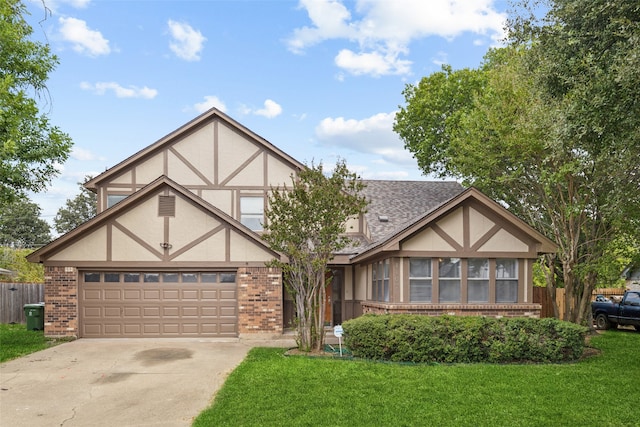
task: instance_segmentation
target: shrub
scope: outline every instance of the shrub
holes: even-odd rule
[[[403,314],[386,315],[365,315],[343,323],[345,344],[355,356],[367,359],[422,363],[467,363],[554,362],[577,360],[583,353],[586,328],[575,324],[553,319],[464,317],[446,316],[434,317]]]

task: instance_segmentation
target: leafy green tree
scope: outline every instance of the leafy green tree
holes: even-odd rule
[[[38,192],[46,188],[51,179],[59,173],[56,165],[64,163],[68,157],[72,144],[70,138],[56,127],[51,125],[47,116],[41,113],[36,100],[47,96],[46,83],[49,74],[58,63],[57,57],[51,53],[48,45],[29,40],[33,30],[24,18],[27,13],[25,5],[19,0],[5,0],[0,2],[0,202],[9,202],[18,196],[24,195],[28,191]]]
[[[275,260],[269,265],[283,269],[286,288],[295,300],[297,323],[297,339],[300,351],[322,350],[324,343],[324,325],[327,267],[335,253],[347,246],[351,240],[345,235],[345,225],[347,220],[364,212],[367,204],[365,197],[358,194],[363,187],[362,181],[353,173],[349,171],[344,161],[338,161],[330,176],[325,176],[322,164],[314,165],[299,172],[297,176],[292,176],[292,185],[273,189],[270,195],[263,238],[275,250],[283,254],[289,259],[285,262]]]
[[[10,246],[24,248],[44,245],[51,240],[50,227],[46,221],[39,218],[41,211],[39,206],[25,198],[20,198],[11,203],[4,205],[0,217],[0,244]]]
[[[28,262],[26,258],[34,249],[14,248],[0,246],[0,268],[12,271],[15,274],[7,275],[0,274],[0,281],[16,282],[21,283],[44,283],[44,268],[43,264]]]
[[[84,187],[82,183],[78,183],[80,189],[80,193],[72,199],[67,199],[65,206],[59,209],[54,219],[54,225],[57,232],[61,234],[67,233],[95,216],[97,212],[97,195]],[[93,177],[87,176],[85,182]]]
[[[488,53],[480,69],[456,71],[447,70],[425,78],[416,86],[409,85],[404,93],[407,104],[397,115],[394,127],[416,157],[426,159],[420,164],[424,172],[458,177],[504,203],[513,211],[559,244],[559,254],[546,256],[547,287],[554,297],[556,285],[564,286],[566,298],[566,319],[578,323],[587,323],[592,290],[606,272],[616,240],[626,235],[636,235],[640,225],[640,131],[640,94],[632,88],[640,84],[640,8],[631,2],[621,2],[564,0],[550,3],[548,13],[541,22],[525,14],[511,20],[511,45]],[[463,90],[454,91],[444,105],[453,106],[450,110],[438,106],[444,102],[435,98],[462,82]],[[467,83],[460,76],[474,73],[473,84]],[[440,127],[432,126],[433,121],[439,121]]]

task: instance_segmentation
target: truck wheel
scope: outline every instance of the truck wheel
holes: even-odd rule
[[[608,330],[611,326],[610,322],[608,319],[606,315],[601,313],[602,314],[598,314],[595,320],[596,325],[597,329]]]

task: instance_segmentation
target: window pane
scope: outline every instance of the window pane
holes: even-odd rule
[[[517,280],[496,280],[496,302],[501,303],[513,303],[517,302],[518,290],[518,284]]]
[[[127,195],[108,195],[107,198],[107,207],[110,207],[121,201],[127,197]]]
[[[90,272],[92,273],[84,273],[84,282],[100,282],[100,273]]]
[[[468,280],[468,301],[474,303],[489,303],[489,280]]]
[[[145,273],[144,276],[144,282],[151,283],[159,282],[159,274],[157,273]]]
[[[460,278],[461,266],[460,258],[443,258],[439,263],[439,278]]]
[[[390,278],[389,277],[389,260],[385,260],[384,262],[383,260],[384,276],[382,276],[386,279]]]
[[[197,274],[195,273],[182,273],[182,282],[185,283],[192,283],[197,282]]]
[[[496,259],[496,278],[500,279],[505,278],[517,279],[517,259]]]
[[[201,276],[201,282],[204,283],[216,283],[217,281],[217,274],[215,273],[202,273]]]
[[[389,281],[390,280],[386,279],[384,281],[384,301],[387,302],[389,301]]]
[[[478,278],[489,279],[489,263],[488,259],[468,259],[468,278]]]
[[[139,282],[140,273],[125,273],[124,276],[124,282]]]
[[[432,277],[431,266],[431,258],[411,258],[409,261],[410,277],[423,278]]]
[[[263,197],[240,197],[240,218],[242,224],[254,231],[260,231],[263,229],[262,224],[264,217],[264,201]]]
[[[104,273],[104,281],[107,282],[119,282],[120,280],[120,274],[118,273]]]
[[[236,279],[236,274],[234,273],[221,273],[220,276],[220,282],[223,283],[234,283]]]
[[[163,273],[162,276],[162,281],[165,283],[174,283],[178,282],[178,273]]]
[[[262,221],[263,223],[263,216],[261,215],[258,216],[254,215],[242,215],[241,219],[241,223],[248,228],[253,231],[263,231]]]
[[[453,280],[448,279],[444,280],[440,280],[439,285],[439,303],[459,303],[461,298],[460,285],[460,280]]]
[[[432,298],[432,279],[410,279],[410,302],[431,302]]]

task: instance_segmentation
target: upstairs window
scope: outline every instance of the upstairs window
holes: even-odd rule
[[[109,194],[107,197],[107,208],[109,208],[121,201],[127,197],[127,195],[113,194]]]
[[[263,231],[264,213],[264,197],[240,197],[240,220],[243,225],[254,231]]]

